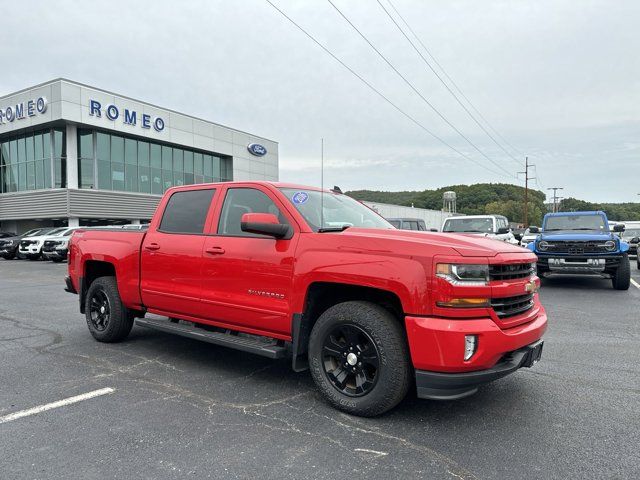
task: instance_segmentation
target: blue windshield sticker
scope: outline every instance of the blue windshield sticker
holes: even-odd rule
[[[295,193],[292,197],[292,199],[293,203],[298,205],[303,204],[307,202],[309,198],[309,196],[306,192],[300,191]]]

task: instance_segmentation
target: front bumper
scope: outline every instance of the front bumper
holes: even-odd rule
[[[30,258],[33,257],[40,256],[41,254],[41,246],[33,245],[29,245],[31,246],[25,247],[20,246],[18,250],[20,254]]]
[[[485,370],[462,373],[445,373],[416,370],[416,376],[417,396],[420,398],[438,400],[456,400],[474,394],[480,385],[485,384],[503,377],[523,367],[531,367],[540,360],[544,341],[540,340],[522,348],[506,354],[501,361],[491,368]]]
[[[618,268],[623,258],[622,254],[594,255],[545,255],[538,253],[538,258],[537,265],[539,273],[564,274],[599,274],[610,273]]]
[[[17,244],[14,246],[1,246],[0,249],[0,256],[5,257],[12,257],[16,255],[18,248]]]
[[[47,259],[58,259],[63,260],[67,258],[67,254],[68,250],[67,249],[53,250],[44,250],[43,248],[42,255]]]

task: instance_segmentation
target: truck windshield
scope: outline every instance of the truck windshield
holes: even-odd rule
[[[577,230],[587,230],[608,231],[608,228],[602,215],[594,214],[596,215],[567,215],[551,216],[546,219],[544,226],[544,231]]]
[[[442,231],[448,233],[493,233],[494,230],[493,225],[493,219],[490,217],[481,217],[477,218],[450,218],[446,220]]]
[[[316,232],[329,231],[339,231],[349,227],[380,229],[393,229],[394,227],[384,219],[366,206],[346,195],[337,193],[325,192],[323,195],[321,191],[287,188],[279,189],[304,218],[310,227]],[[323,213],[321,216],[321,208]]]

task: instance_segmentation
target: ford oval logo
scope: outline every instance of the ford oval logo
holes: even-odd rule
[[[247,146],[248,151],[252,154],[256,156],[262,156],[266,155],[267,151],[265,147],[262,145],[256,143],[252,143]]]

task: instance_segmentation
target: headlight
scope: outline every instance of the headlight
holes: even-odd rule
[[[436,271],[436,275],[454,285],[479,286],[487,286],[489,279],[489,266],[485,264],[437,264]]]
[[[605,242],[604,246],[607,251],[612,251],[616,249],[616,242],[611,240]]]
[[[543,240],[543,241],[538,242],[537,246],[539,250],[544,251],[546,251],[549,247],[549,243]]]

